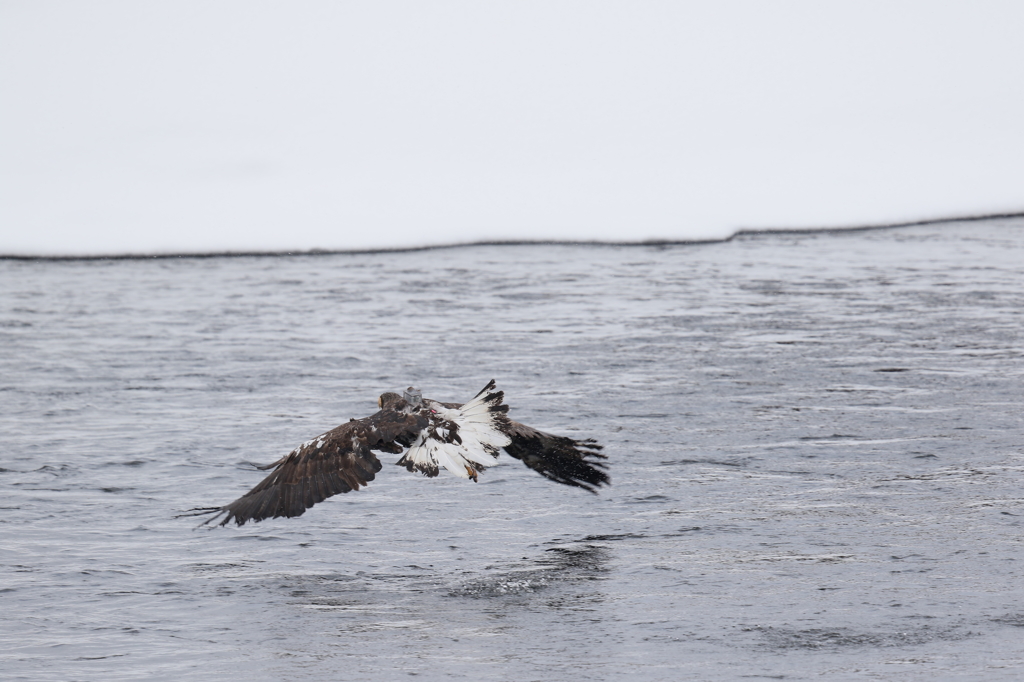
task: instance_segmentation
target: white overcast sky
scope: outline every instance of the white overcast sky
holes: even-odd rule
[[[61,254],[387,247],[503,239],[699,239],[725,236],[739,228],[848,226],[1024,210],[1024,2],[859,0],[852,2],[467,1],[359,2],[216,0],[50,2],[0,0],[0,254]]]

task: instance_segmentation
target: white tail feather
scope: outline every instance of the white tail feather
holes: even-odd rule
[[[473,462],[485,467],[490,467],[495,466],[499,463],[497,457],[487,452],[482,448],[466,447],[466,452],[465,457]]]
[[[500,430],[499,426],[504,420],[504,413],[492,409],[499,404],[501,399],[488,392],[494,386],[490,383],[486,389],[460,408],[449,409],[433,401],[425,401],[433,417],[442,422],[455,423],[460,442],[447,442],[447,431],[436,421],[434,432],[446,440],[429,437],[430,430],[425,429],[399,462],[411,469],[434,476],[441,466],[456,475],[465,478],[476,478],[475,471],[498,464],[497,450],[510,444],[512,440]]]

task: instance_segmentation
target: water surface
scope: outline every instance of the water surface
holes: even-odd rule
[[[277,680],[473,679],[477,680],[1018,679],[1024,670],[1024,575],[1022,571],[1024,340],[1024,222],[1017,220],[827,234],[745,236],[718,245],[653,247],[493,246],[392,254],[78,262],[0,261],[0,544],[1,665],[6,678],[41,680]],[[508,458],[474,484],[450,476],[427,480],[388,464],[367,490],[330,499],[296,519],[194,532],[194,520],[172,518],[180,510],[229,502],[261,479],[246,463],[266,463],[340,422],[372,413],[378,393],[415,384],[433,399],[464,401],[495,377],[519,422],[605,443],[614,486],[596,495],[550,483]]]

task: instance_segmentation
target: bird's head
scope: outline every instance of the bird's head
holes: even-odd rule
[[[396,402],[402,400],[402,396],[392,392],[385,392],[378,397],[378,408],[385,409],[394,406]]]

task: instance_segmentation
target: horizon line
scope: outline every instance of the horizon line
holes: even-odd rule
[[[753,236],[767,236],[791,234],[820,234],[895,229],[925,225],[964,222],[975,222],[1024,217],[1024,211],[1020,211],[875,224],[836,227],[786,228],[739,228],[727,237],[699,239],[595,240],[530,240],[486,240],[429,245],[346,249],[329,249],[317,248],[301,250],[240,251],[141,253],[64,255],[0,254],[0,260],[39,261],[155,260],[160,259],[271,257],[294,256],[362,255],[392,253],[400,253],[486,246],[541,246],[644,247],[702,245],[726,243],[738,238]]]

